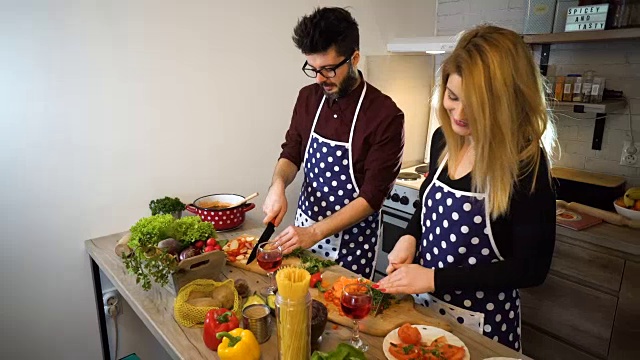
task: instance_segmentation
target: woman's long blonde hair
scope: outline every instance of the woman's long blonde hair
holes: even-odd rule
[[[543,79],[532,57],[531,51],[518,34],[510,30],[488,25],[481,25],[466,32],[461,36],[454,51],[442,64],[438,96],[437,114],[446,140],[446,149],[440,157],[439,164],[448,152],[450,164],[458,164],[465,139],[453,131],[449,115],[443,104],[448,79],[451,74],[458,74],[462,79],[462,103],[466,119],[469,124],[475,152],[475,161],[472,173],[473,192],[488,192],[486,205],[493,219],[508,212],[513,190],[519,179],[532,171],[536,174],[541,161],[549,161],[556,138],[555,129],[546,105]],[[536,179],[535,175],[530,191],[533,192]],[[449,166],[450,176],[453,169]],[[544,156],[540,156],[542,147]]]

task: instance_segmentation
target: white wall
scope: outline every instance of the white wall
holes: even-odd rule
[[[596,76],[604,76],[606,80],[606,88],[624,91],[631,104],[632,123],[635,141],[640,140],[640,41],[636,40],[619,41],[578,44],[559,44],[551,46],[549,76],[583,72],[587,70],[596,70]],[[630,140],[627,109],[609,114],[606,121],[602,149],[598,151],[591,149],[594,125],[594,117],[570,113],[566,114],[582,120],[576,120],[558,114],[557,123],[561,154],[555,165],[626,177],[628,186],[640,186],[640,168],[619,165],[623,141]],[[526,0],[490,0],[486,1],[466,0],[438,0],[437,35],[451,35],[481,23],[491,23],[508,28],[520,33],[523,31]],[[534,56],[539,62],[539,46]]]
[[[403,110],[405,121],[405,145],[403,155],[403,164],[413,164],[424,162],[429,117],[430,103],[433,82],[434,67],[432,55],[422,54],[424,55],[374,55],[366,57],[369,76],[368,80],[382,91],[392,97],[399,108]]]
[[[397,36],[429,35],[433,32],[435,0],[375,1],[205,1],[114,0],[110,1],[61,0],[57,1],[4,0],[0,12],[0,195],[4,209],[0,220],[5,246],[0,263],[3,284],[0,293],[0,322],[4,336],[0,342],[0,358],[99,359],[99,336],[87,256],[84,251],[83,240],[127,229],[140,217],[148,215],[148,201],[168,194],[188,201],[204,194],[227,191],[247,194],[259,190],[258,206],[262,204],[298,89],[310,81],[299,71],[303,58],[291,43],[291,31],[297,19],[317,5],[350,5],[362,29],[362,54],[384,54],[386,39]],[[138,341],[138,346],[120,350],[121,355],[153,345],[141,328],[121,330]],[[299,181],[289,191],[290,202],[294,204]]]

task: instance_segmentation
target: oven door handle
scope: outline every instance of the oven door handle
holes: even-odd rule
[[[408,223],[406,219],[395,214],[387,211],[382,211],[383,217],[383,223],[386,222],[404,229],[407,227]]]

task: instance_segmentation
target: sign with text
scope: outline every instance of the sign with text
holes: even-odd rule
[[[567,12],[567,18],[565,28],[565,32],[583,31],[604,30],[606,22],[609,4],[600,4],[596,5],[573,7],[569,8]]]

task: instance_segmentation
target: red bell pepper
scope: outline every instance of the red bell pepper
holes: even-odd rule
[[[317,284],[322,282],[322,275],[320,272],[314,273],[316,274],[311,275],[310,282],[310,286],[311,288],[315,288],[317,285]]]
[[[203,339],[207,347],[213,351],[217,351],[218,347],[222,341],[217,338],[216,334],[220,332],[228,332],[239,327],[239,322],[237,318],[229,309],[220,308],[218,309],[212,309],[206,314],[203,331]]]

